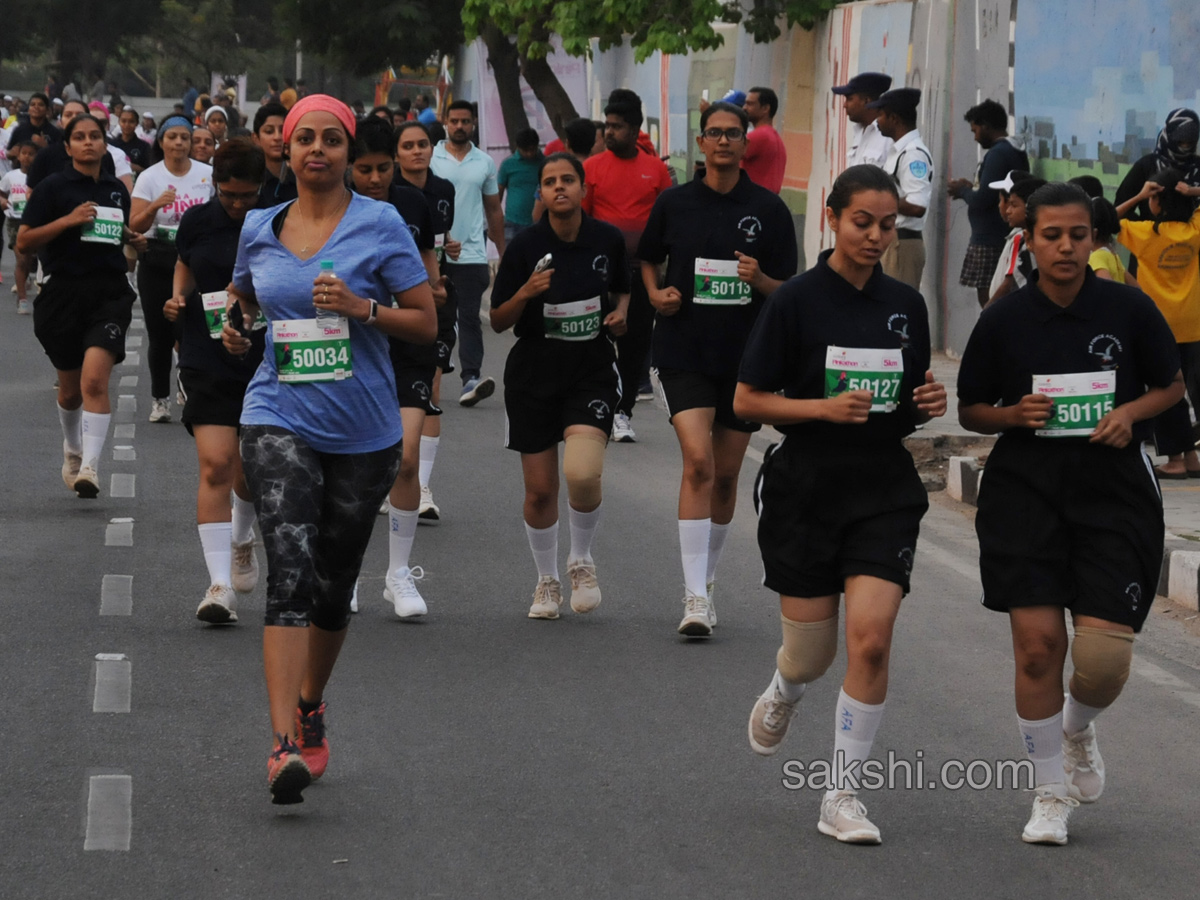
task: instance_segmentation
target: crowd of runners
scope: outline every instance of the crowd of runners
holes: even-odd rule
[[[237,595],[257,589],[256,522],[266,557],[265,667],[274,744],[267,764],[272,801],[292,804],[329,763],[324,692],[358,602],[356,582],[377,514],[387,515],[388,563],[384,596],[401,619],[428,614],[413,556],[418,525],[463,512],[439,508],[430,486],[440,443],[444,376],[458,370],[461,406],[487,401],[497,384],[485,371],[480,307],[490,287],[490,326],[516,335],[502,372],[506,447],[520,455],[525,526],[536,575],[530,619],[559,620],[564,600],[558,543],[560,470],[567,486],[569,607],[581,615],[600,607],[604,564],[593,557],[607,444],[634,442],[634,402],[658,394],[678,440],[682,461],[677,511],[684,611],[677,632],[693,640],[713,634],[718,563],[735,513],[738,479],[751,434],[768,424],[784,435],[767,453],[753,488],[765,587],[779,595],[781,640],[768,685],[749,713],[748,743],[761,756],[778,752],[807,687],[831,667],[843,629],[848,664],[832,722],[834,752],[844,772],[820,800],[819,831],[848,843],[879,843],[853,774],[870,756],[886,703],[892,632],[909,587],[928,498],[902,439],[948,409],[947,389],[932,375],[923,232],[939,177],[916,126],[922,92],[868,71],[835,88],[855,129],[849,156],[821,211],[836,244],[800,273],[792,214],[779,196],[787,151],[773,127],[779,97],[766,86],[700,104],[695,177],[679,181],[644,133],[641,98],[622,88],[607,97],[603,121],[575,120],[545,149],[534,131],[519,132],[501,166],[474,144],[476,113],[469,101],[356,111],[335,98],[272,82],[252,117],[193,88],[161,122],[99,99],[5,98],[4,242],[16,255],[16,313],[33,315],[34,331],[57,373],[63,482],[82,499],[98,497],[113,367],[122,361],[134,302],[146,318],[152,423],[179,417],[195,440],[199,472],[196,523],[210,582],[195,615],[214,626],[237,621]],[[1050,184],[1031,174],[1028,156],[1007,134],[1007,111],[988,99],[964,116],[984,155],[975,177],[947,180],[948,194],[967,203],[972,236],[959,281],[977,291],[982,310],[957,376],[957,417],[970,431],[999,435],[981,483],[977,523],[985,607],[1009,614],[1015,658],[1015,707],[1037,786],[1024,841],[1065,844],[1071,810],[1101,798],[1106,776],[1093,722],[1119,696],[1157,585],[1165,532],[1157,479],[1200,478],[1190,409],[1200,401],[1199,118],[1187,108],[1169,112],[1154,152],[1135,163],[1111,203],[1095,177]],[[1146,450],[1153,445],[1168,461],[1155,469]]]

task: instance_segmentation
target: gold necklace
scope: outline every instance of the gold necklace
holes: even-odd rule
[[[325,233],[323,227],[319,227],[318,234],[318,241],[306,240],[306,244],[300,248],[298,255],[301,256],[308,252],[310,246],[315,243],[319,247],[326,241],[336,224],[330,227],[328,233]],[[346,204],[351,193],[347,190],[344,194],[343,201],[329,218],[335,220]],[[301,219],[302,229],[305,233],[307,239],[309,236],[308,222],[302,214],[299,219]]]

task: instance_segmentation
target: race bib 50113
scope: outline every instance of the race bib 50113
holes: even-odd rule
[[[694,279],[693,302],[702,305],[748,305],[751,301],[751,287],[737,276],[737,260],[720,260],[697,258],[694,267]]]

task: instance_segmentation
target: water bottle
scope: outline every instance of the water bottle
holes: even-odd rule
[[[331,325],[334,324],[339,317],[334,311],[318,307],[316,310],[315,318],[320,323]],[[331,260],[322,260],[320,263],[320,275],[334,276],[334,262]]]

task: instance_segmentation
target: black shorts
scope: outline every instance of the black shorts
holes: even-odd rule
[[[435,364],[426,366],[411,366],[395,369],[398,405],[402,408],[415,408],[423,410],[427,415],[441,415],[443,411],[432,403],[432,383],[437,368]]]
[[[737,381],[736,375],[723,379],[693,371],[665,368],[655,368],[656,373],[660,382],[670,418],[677,413],[696,408],[715,408],[715,421],[730,430],[746,433],[755,433],[761,429],[761,425],[738,418],[733,411],[733,399]]]
[[[547,340],[518,340],[507,358],[504,376],[504,399],[506,418],[505,447],[522,453],[539,453],[561,442],[566,428],[573,425],[587,425],[600,429],[607,436],[611,431],[614,414],[621,395],[621,386],[612,343],[604,335],[584,344]]]
[[[985,607],[1002,612],[1021,607],[1056,606],[1141,630],[1156,593],[1164,551],[1164,523],[1161,499],[1150,462],[1137,445],[1118,450],[1073,439],[1001,439],[989,457],[980,488],[976,521]]]
[[[438,331],[435,346],[438,367],[444,373],[450,373],[455,370],[452,360],[452,352],[457,342],[458,327],[457,322],[457,305],[456,292],[452,283],[448,280],[446,285],[448,297],[446,303],[437,309]]]
[[[806,598],[839,594],[848,576],[867,575],[895,583],[907,595],[921,520],[928,507],[928,496],[908,452],[900,445],[847,449],[832,447],[816,449],[788,440],[769,448],[755,484],[754,501],[759,518],[758,541],[764,565],[764,586],[782,595]]]
[[[83,277],[55,274],[44,282],[34,304],[34,333],[55,368],[61,371],[81,370],[86,350],[91,347],[101,347],[111,353],[117,365],[125,359],[125,338],[131,319],[131,311],[135,296],[124,273],[107,271]]]
[[[194,434],[193,427],[211,425],[239,428],[244,396],[249,382],[219,376],[204,370],[191,368],[179,368],[179,375],[186,397],[186,401],[181,418],[190,435]]]

